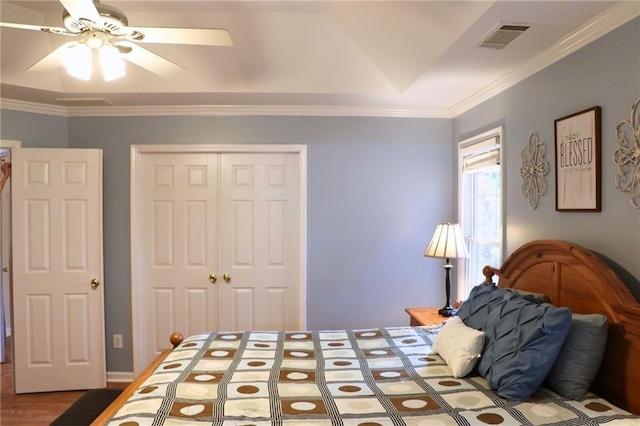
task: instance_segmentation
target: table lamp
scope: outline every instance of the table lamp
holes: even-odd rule
[[[468,253],[459,223],[439,223],[429,244],[424,254],[425,257],[445,258],[445,280],[446,302],[445,306],[438,311],[441,316],[448,317],[455,315],[456,311],[450,304],[451,282],[451,272],[452,266],[449,259],[463,259],[468,257]]]

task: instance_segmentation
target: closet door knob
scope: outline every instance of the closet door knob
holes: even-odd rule
[[[231,281],[231,277],[230,274],[226,273],[223,276],[224,281],[228,283]]]
[[[91,287],[94,289],[96,289],[100,284],[99,280],[96,278],[95,278],[91,280]]]
[[[217,282],[217,276],[215,274],[211,274],[209,277],[210,282],[214,284]]]
[[[2,271],[5,272],[9,272],[9,268],[6,266],[2,268]]]

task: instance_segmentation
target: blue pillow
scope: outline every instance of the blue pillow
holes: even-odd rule
[[[513,288],[507,288],[507,290],[516,294],[526,299],[539,304],[544,303],[550,303],[550,300],[548,296],[542,293],[535,293]]]
[[[466,326],[483,331],[486,318],[493,309],[501,303],[505,295],[510,293],[505,289],[489,285],[480,284],[472,288],[468,298],[462,303],[457,312],[457,316],[461,318]]]
[[[501,397],[512,400],[524,400],[534,393],[543,381],[552,367],[564,342],[571,324],[571,311],[567,308],[560,308],[549,305],[541,305],[510,294],[506,296],[488,315],[485,322],[485,347],[478,366],[478,371],[487,381],[490,387]]]

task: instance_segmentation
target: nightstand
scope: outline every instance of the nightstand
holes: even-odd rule
[[[451,317],[444,317],[439,314],[438,311],[441,308],[435,308],[430,307],[426,308],[406,308],[405,310],[410,316],[410,326],[418,326],[433,325],[438,324],[446,320]]]

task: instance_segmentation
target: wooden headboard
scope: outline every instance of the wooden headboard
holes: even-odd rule
[[[606,315],[609,323],[607,347],[602,365],[592,388],[595,393],[620,407],[640,415],[640,305],[616,274],[596,255],[583,247],[566,241],[550,240],[536,240],[523,245],[512,254],[499,269],[488,266],[483,270],[487,283],[493,283],[493,275],[499,276],[498,286],[515,288],[527,291],[546,294],[554,305],[569,307],[575,313],[600,313]]]

